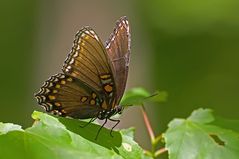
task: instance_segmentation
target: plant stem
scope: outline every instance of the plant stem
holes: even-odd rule
[[[159,156],[160,155],[165,152],[166,152],[168,151],[164,148],[160,148],[162,149],[157,150],[154,155],[155,155],[155,157]]]
[[[146,112],[144,105],[142,103],[142,107],[141,108],[145,124],[149,134],[151,142],[151,152],[147,151],[145,151],[145,155],[146,154],[150,156],[155,159],[157,157],[161,154],[167,151],[165,148],[162,148],[156,151],[156,148],[158,144],[162,138],[162,134],[158,135],[155,139],[155,135],[154,133],[151,125]]]
[[[155,150],[157,143],[155,141],[155,136],[149,120],[146,112],[145,109],[144,105],[142,103],[142,107],[141,108],[145,124],[149,134],[151,141],[151,146],[152,144],[151,151],[151,156],[155,159]]]
[[[155,136],[150,123],[147,115],[145,109],[145,108],[143,104],[142,106],[141,109],[142,107],[142,112],[145,124],[149,134],[151,141],[152,144],[155,139]]]

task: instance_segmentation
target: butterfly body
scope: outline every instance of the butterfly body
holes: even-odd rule
[[[78,119],[89,119],[87,118],[95,119],[97,118],[101,120],[106,119],[104,125],[107,121],[107,119],[115,121],[109,117],[122,112],[122,108],[119,104],[120,100],[122,97],[125,87],[127,78],[130,52],[130,36],[128,22],[126,17],[122,17],[117,23],[113,33],[105,46],[103,44],[100,39],[94,31],[94,30],[89,27],[85,27],[76,34],[72,49],[65,61],[62,69],[63,73],[59,73],[50,77],[43,85],[35,96],[39,104],[44,107],[47,112],[62,116],[67,116]]]

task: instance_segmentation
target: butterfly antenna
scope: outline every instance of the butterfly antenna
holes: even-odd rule
[[[87,126],[91,123],[97,119],[98,118],[91,118],[91,120],[89,122],[82,126],[80,125],[81,128],[83,128]]]
[[[96,141],[101,130],[107,122],[107,117],[104,122],[98,131],[96,136],[95,139]]]
[[[147,99],[158,95],[159,93],[160,92],[156,92],[154,93],[149,96],[144,98],[145,99]]]
[[[112,133],[114,128],[120,123],[120,120],[111,119],[109,118],[110,121],[116,122],[116,123],[111,129],[110,133],[111,137],[113,137]]]

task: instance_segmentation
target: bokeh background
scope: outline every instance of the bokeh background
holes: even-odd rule
[[[74,35],[81,27],[88,25],[94,28],[103,41],[107,40],[115,25],[115,21],[125,14],[130,22],[132,38],[132,52],[128,84],[128,88],[139,86],[144,87],[152,92],[156,90],[166,90],[169,95],[167,102],[160,104],[147,104],[146,108],[156,134],[165,131],[168,122],[176,117],[186,117],[195,109],[200,107],[211,108],[219,115],[228,118],[239,118],[239,12],[239,0],[202,0],[198,1],[180,0],[151,0],[147,1],[139,0],[128,1],[124,0],[118,1],[98,1],[54,0],[48,1],[26,0],[24,1],[1,1],[0,10],[0,46],[1,54],[0,70],[1,74],[0,81],[1,88],[0,93],[0,121],[17,123],[26,127],[32,125],[31,113],[35,110],[43,110],[38,107],[33,95],[48,77],[60,71],[64,60],[71,49]],[[149,148],[149,139],[143,121],[139,107],[133,107],[124,111],[119,128],[136,127],[136,139],[144,148]]]

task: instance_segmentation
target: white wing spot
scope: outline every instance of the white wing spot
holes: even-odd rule
[[[66,72],[69,72],[71,70],[71,66],[67,66],[66,68]]]
[[[94,31],[90,30],[91,35],[92,34],[95,34]]]
[[[77,45],[77,46],[76,50],[80,50],[80,45]]]
[[[52,87],[53,85],[53,83],[51,82],[49,82],[48,87]]]
[[[127,25],[129,24],[127,20],[125,21]]]
[[[75,52],[73,56],[73,57],[77,57],[79,55],[78,52]]]
[[[72,58],[70,62],[70,64],[73,64],[74,62],[74,58]]]
[[[112,41],[116,40],[115,39],[115,36],[113,36],[111,40]]]
[[[125,26],[126,24],[126,22],[124,21],[122,21]]]
[[[94,38],[98,40],[99,41],[98,37],[95,35],[94,34]]]
[[[90,33],[87,29],[85,32],[86,34],[90,34]],[[84,36],[83,33],[82,36]]]
[[[57,82],[58,80],[58,78],[56,78],[52,80],[54,81],[52,82]]]
[[[45,90],[45,93],[49,93],[50,91],[47,87]]]

